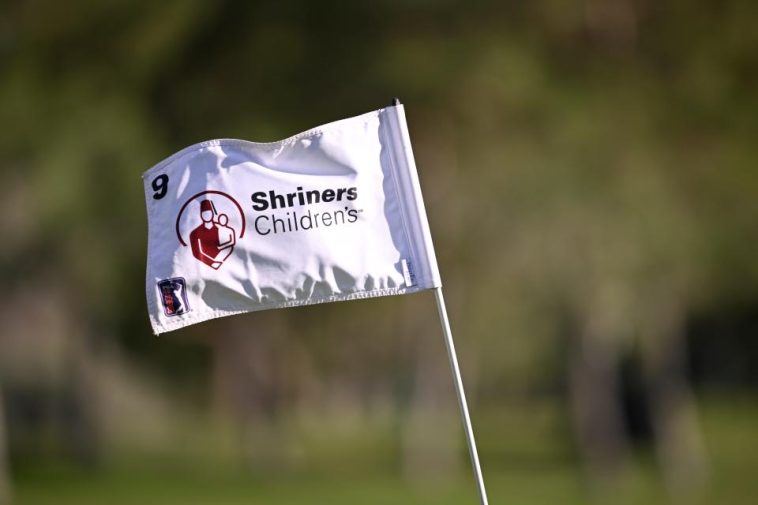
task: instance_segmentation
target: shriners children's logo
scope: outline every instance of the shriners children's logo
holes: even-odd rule
[[[190,309],[187,299],[186,286],[185,278],[170,278],[158,282],[158,288],[160,293],[160,297],[166,316],[175,316],[183,314],[189,311]]]
[[[193,256],[198,260],[217,271],[231,255],[238,240],[244,236],[245,230],[245,217],[241,207],[237,201],[228,194],[218,191],[209,190],[197,194],[186,201],[177,215],[176,226],[176,232],[179,242],[184,246],[190,245]]]

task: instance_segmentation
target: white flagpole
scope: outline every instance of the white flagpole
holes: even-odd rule
[[[461,376],[451,331],[441,286],[434,289],[441,324],[443,331],[451,369],[465,431],[471,461],[479,494],[481,505],[488,505],[488,500],[485,488],[471,422]]]

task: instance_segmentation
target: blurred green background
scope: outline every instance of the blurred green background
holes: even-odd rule
[[[156,338],[150,333],[144,298],[146,225],[141,172],[186,145],[213,138],[277,140],[317,125],[383,107],[398,95],[405,104],[491,504],[561,504],[752,503],[758,492],[758,260],[758,5],[755,1],[609,0],[308,2],[8,0],[0,3],[0,274],[0,504],[469,504],[478,502],[431,293],[251,314],[209,322]]]

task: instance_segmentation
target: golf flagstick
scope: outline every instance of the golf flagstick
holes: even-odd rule
[[[361,115],[328,123],[276,142],[259,143],[236,139],[213,139],[179,150],[143,173],[148,222],[148,247],[145,291],[151,326],[155,335],[216,318],[248,312],[411,293],[434,289],[481,505],[488,504],[457,359],[441,289],[441,281],[414,160],[404,109],[398,98],[390,106]],[[230,228],[235,241],[220,258],[220,227]],[[315,214],[300,207],[327,203]],[[324,283],[331,292],[314,289],[314,282]],[[253,214],[239,203],[251,199]],[[246,229],[258,235],[242,242]],[[234,257],[227,269],[222,267],[234,249]],[[222,214],[228,216],[223,225],[213,219]]]
[[[443,331],[455,388],[456,392],[467,441],[468,448],[480,499],[481,505],[488,505],[488,500],[485,488],[471,422],[461,376],[445,304],[441,286],[434,289],[441,324]]]
[[[456,353],[440,282],[434,290],[439,314],[455,388],[465,432],[470,457],[478,490],[481,505],[489,505],[484,484],[474,436]],[[402,145],[402,155],[405,157],[411,179],[410,185],[414,186],[416,190],[416,204],[420,209],[421,214],[426,216],[411,147],[409,134],[403,109],[399,108],[397,126],[400,133],[400,141]],[[390,106],[400,106],[402,102],[397,98],[393,98]],[[431,240],[430,233],[427,227],[426,233],[431,246]],[[424,218],[423,222],[428,227]]]

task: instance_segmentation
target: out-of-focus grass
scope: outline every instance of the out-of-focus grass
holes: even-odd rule
[[[708,493],[709,503],[718,503],[741,504],[755,503],[758,496],[758,480],[755,475],[758,464],[758,400],[754,397],[724,395],[715,397],[704,404],[703,429],[705,433],[707,446],[712,463],[712,475]]]
[[[142,450],[104,464],[99,470],[89,471],[57,463],[26,464],[16,471],[16,504],[21,505],[71,505],[107,504],[111,505],[274,504],[362,504],[477,504],[476,492],[470,472],[437,481],[419,482],[401,476],[387,456],[396,450],[387,430],[372,430],[354,444],[349,441],[353,434],[338,437],[342,450],[335,446],[324,456],[314,453],[330,435],[328,429],[321,435],[310,434],[305,440],[309,463],[293,471],[244,470],[235,458],[179,455],[175,453]],[[584,483],[581,470],[569,445],[560,441],[566,434],[553,427],[538,425],[554,417],[547,412],[543,421],[537,416],[503,412],[488,412],[477,422],[484,468],[491,504],[565,504],[600,503],[656,505],[668,502],[653,460],[647,452],[639,453],[621,481],[604,493],[590,490]],[[735,505],[752,503],[758,492],[758,479],[753,478],[758,462],[758,401],[751,397],[726,398],[711,395],[702,404],[702,424],[711,462],[711,478],[700,498],[692,496],[687,503],[727,503]],[[549,434],[541,440],[529,438],[536,433]]]

